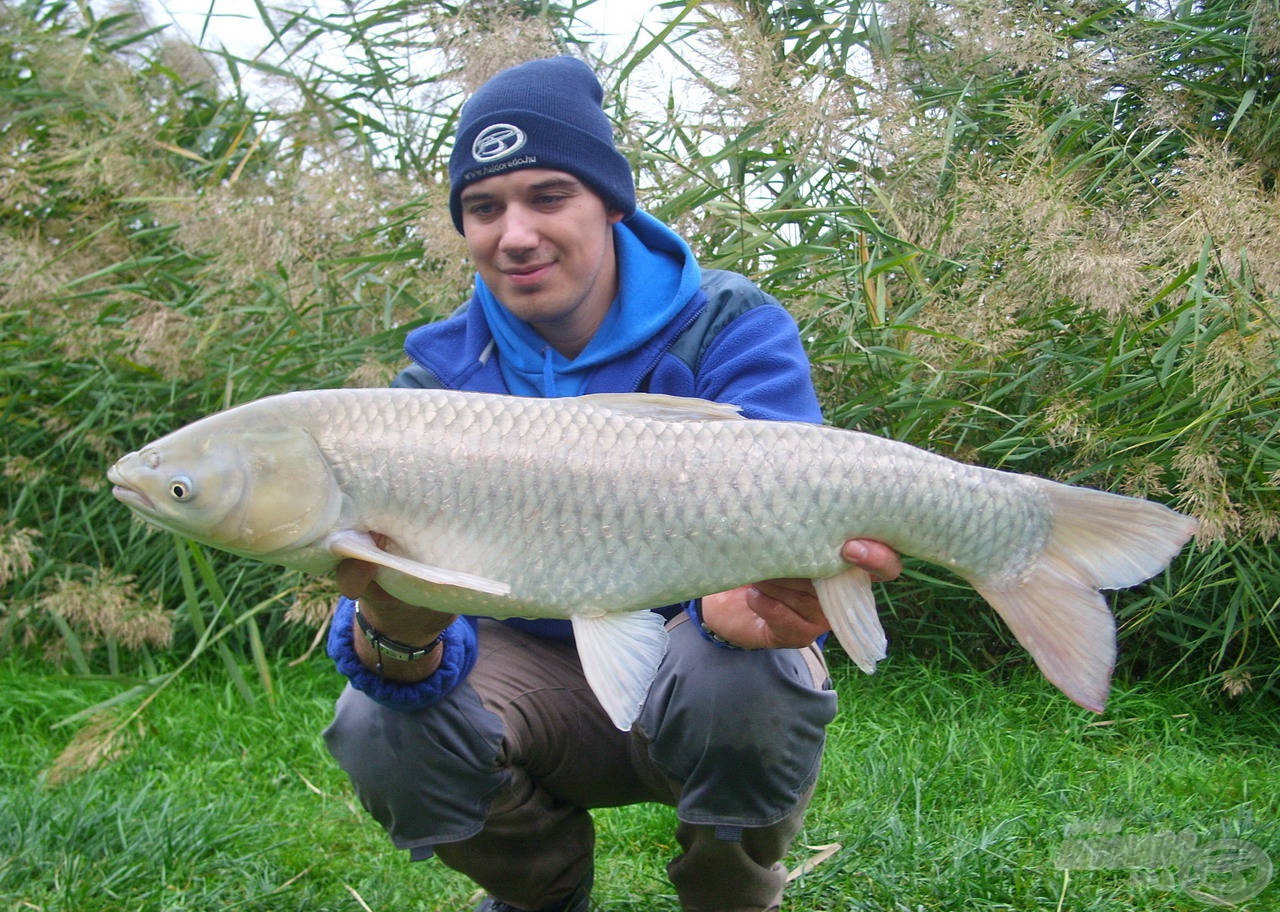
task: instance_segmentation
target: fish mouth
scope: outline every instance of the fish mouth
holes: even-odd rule
[[[155,504],[142,493],[134,489],[123,486],[117,485],[112,487],[112,493],[115,498],[130,507],[146,513],[155,513]]]
[[[141,491],[129,484],[120,471],[118,463],[110,468],[107,473],[108,480],[113,484],[112,495],[118,500],[131,508],[147,513],[156,513],[155,503]]]

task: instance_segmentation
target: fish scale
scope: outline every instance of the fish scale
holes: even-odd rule
[[[352,557],[376,563],[378,583],[405,601],[443,611],[494,617],[569,617],[588,680],[616,724],[626,729],[638,711],[666,644],[660,615],[644,610],[771,578],[811,578],[836,636],[855,662],[870,671],[886,648],[866,573],[840,559],[842,543],[867,537],[958,572],[1001,614],[1050,680],[1083,706],[1102,709],[1114,659],[1114,622],[1098,590],[1136,584],[1164,568],[1195,529],[1194,521],[1155,503],[956,462],[899,442],[824,426],[743,419],[728,405],[644,394],[600,395],[548,400],[437,390],[301,391],[252,402],[196,422],[120,459],[109,473],[117,496],[146,519],[222,549],[314,573],[330,574],[339,560]]]

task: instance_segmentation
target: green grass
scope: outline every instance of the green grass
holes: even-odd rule
[[[1119,691],[1101,719],[1073,706],[1029,670],[1002,671],[1003,680],[897,655],[869,679],[844,664],[835,669],[843,710],[831,729],[821,787],[790,865],[814,853],[804,846],[843,847],[791,886],[789,907],[798,910],[1034,910],[1204,909],[1173,864],[1139,870],[1123,858],[1104,870],[1062,870],[1059,864],[1068,841],[1120,835],[1141,849],[1175,837],[1192,846],[1234,837],[1280,859],[1279,728],[1274,706],[1264,701],[1228,713],[1198,691],[1140,686]],[[344,777],[319,740],[341,680],[321,658],[299,668],[276,667],[276,698],[249,708],[213,662],[171,684],[126,729],[128,750],[112,762],[50,787],[47,773],[75,733],[58,721],[129,687],[133,681],[57,675],[32,662],[10,658],[0,670],[0,907],[65,912],[238,909],[251,910],[469,909],[474,888],[436,862],[410,864],[354,802]],[[678,906],[662,871],[675,849],[670,808],[638,807],[599,812],[597,903],[601,909],[673,912]],[[1273,910],[1280,892],[1274,885],[1243,907]]]

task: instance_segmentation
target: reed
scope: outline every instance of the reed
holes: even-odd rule
[[[1280,92],[1276,84],[1280,21],[1274,4],[819,2],[666,4],[625,49],[605,55],[579,16],[589,3],[488,5],[379,2],[322,16],[258,9],[276,37],[260,54],[236,56],[185,45],[132,10],[36,0],[0,7],[0,333],[2,650],[37,650],[82,672],[162,673],[217,635],[215,651],[244,694],[269,692],[272,660],[305,650],[313,635],[285,617],[304,581],[185,545],[139,526],[110,497],[102,472],[117,455],[180,424],[234,402],[292,388],[384,384],[395,371],[405,330],[449,312],[465,298],[470,270],[447,215],[444,158],[457,106],[469,87],[514,60],[566,51],[589,56],[609,83],[620,140],[634,159],[645,206],[683,231],[706,264],[747,271],[788,304],[802,325],[829,419],[977,462],[1160,499],[1200,518],[1199,538],[1164,576],[1113,599],[1123,627],[1122,673],[1194,681],[1238,695],[1274,688],[1280,663],[1278,531],[1280,527],[1280,265]],[[916,568],[880,594],[897,647],[999,665],[1022,661],[1003,630],[955,582]]]

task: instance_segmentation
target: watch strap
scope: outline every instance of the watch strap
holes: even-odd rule
[[[361,611],[357,600],[354,612],[357,624],[362,633],[378,653],[380,667],[383,656],[402,662],[412,662],[427,656],[437,648],[442,641],[444,634],[442,630],[431,643],[421,646],[412,646],[389,638],[374,628]]]

